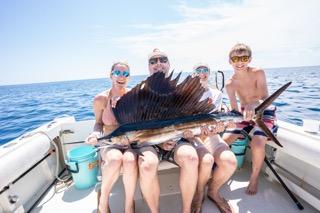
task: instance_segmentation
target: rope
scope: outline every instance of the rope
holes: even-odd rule
[[[37,131],[36,133],[35,131],[33,135],[32,133],[32,136],[39,133],[40,134],[41,134],[47,137],[52,145],[55,147],[56,155],[56,165],[55,174],[55,178],[61,182],[66,183],[71,177],[70,175],[66,175],[65,178],[59,178],[59,168],[60,164],[59,159],[59,150],[57,144],[54,143],[54,142],[46,132],[42,131]]]

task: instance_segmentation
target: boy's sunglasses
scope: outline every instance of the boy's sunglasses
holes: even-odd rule
[[[168,62],[168,58],[166,57],[159,57],[157,58],[153,58],[149,59],[149,63],[152,65],[156,64],[159,59],[160,63],[167,63]]]
[[[231,61],[234,63],[236,63],[240,61],[243,62],[248,62],[250,58],[249,56],[233,56],[232,58],[231,56]]]
[[[198,74],[203,73],[209,73],[210,69],[209,71],[209,68],[205,67],[199,67],[194,71]]]
[[[128,70],[122,71],[118,70],[114,70],[110,73],[113,73],[111,74],[117,77],[121,76],[128,77],[130,76],[130,72]]]

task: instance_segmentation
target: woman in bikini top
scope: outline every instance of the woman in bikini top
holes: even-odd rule
[[[121,166],[123,169],[123,180],[125,191],[125,212],[134,212],[134,193],[138,175],[137,162],[137,157],[135,153],[125,145],[113,145],[103,149],[100,153],[102,160],[101,166],[102,174],[101,196],[100,196],[99,201],[98,212],[110,212],[109,201],[109,195],[114,184],[117,180],[120,174]],[[113,113],[112,109],[115,105],[118,99],[125,94],[128,90],[126,87],[128,82],[130,73],[128,64],[123,62],[118,62],[112,65],[110,77],[112,82],[112,87],[111,89],[97,95],[94,99],[94,112],[96,120],[93,133],[85,140],[90,144],[95,144],[102,131],[105,134],[109,134],[119,126]]]

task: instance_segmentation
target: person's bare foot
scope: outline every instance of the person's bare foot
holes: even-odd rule
[[[196,192],[192,201],[191,208],[191,213],[201,213],[202,209],[202,205],[204,201],[204,192]]]
[[[250,178],[249,185],[247,187],[245,192],[247,193],[245,194],[251,195],[255,195],[257,193],[258,187],[258,178]]]
[[[212,201],[218,208],[221,213],[233,213],[234,211],[232,207],[225,198],[222,197],[218,195],[213,196],[215,195],[213,195],[207,194],[208,199]]]

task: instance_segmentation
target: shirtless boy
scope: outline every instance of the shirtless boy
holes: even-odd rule
[[[249,46],[244,44],[238,43],[231,50],[229,54],[229,62],[232,66],[234,70],[234,73],[230,79],[226,82],[226,89],[229,99],[230,99],[231,109],[239,111],[243,113],[245,122],[237,123],[237,129],[230,130],[223,135],[223,139],[229,144],[232,144],[236,139],[243,136],[239,134],[239,130],[246,130],[252,139],[250,144],[252,152],[252,172],[250,178],[249,184],[246,190],[247,194],[252,195],[257,194],[259,173],[262,167],[265,155],[265,145],[267,141],[267,138],[263,131],[256,126],[251,120],[254,116],[256,107],[264,100],[268,97],[268,92],[265,73],[262,69],[258,68],[250,67],[249,64],[252,58],[252,52]],[[274,128],[275,116],[275,108],[270,107],[264,111],[263,120],[270,129]],[[240,108],[238,107],[237,98],[240,100]]]

